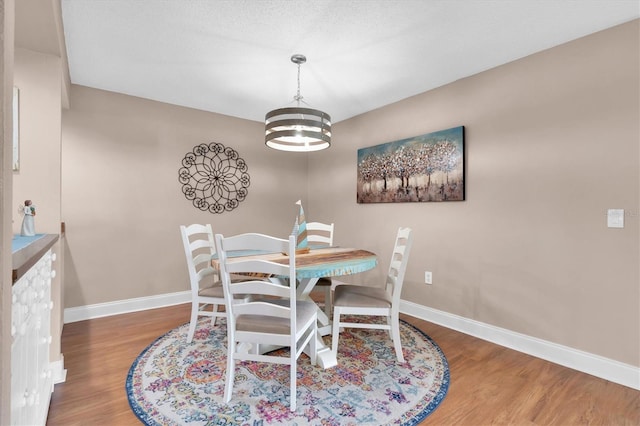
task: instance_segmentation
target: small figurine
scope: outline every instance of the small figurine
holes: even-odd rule
[[[22,225],[21,232],[21,236],[34,236],[35,232],[34,217],[36,214],[35,206],[33,206],[31,200],[25,200],[23,210],[24,215]]]

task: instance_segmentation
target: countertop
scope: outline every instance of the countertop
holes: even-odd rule
[[[28,271],[56,242],[59,238],[59,234],[45,234],[39,238],[35,239],[32,237],[23,237],[17,236],[16,239],[23,238],[31,238],[34,240],[13,252],[12,257],[13,266],[12,273],[12,282],[14,283]],[[17,240],[18,246],[22,246],[19,241]]]

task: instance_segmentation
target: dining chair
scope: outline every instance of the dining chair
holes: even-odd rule
[[[186,341],[191,344],[196,328],[198,317],[203,316],[211,316],[211,322],[214,327],[218,317],[226,317],[226,312],[217,310],[225,305],[224,292],[218,273],[211,265],[211,260],[215,253],[214,235],[210,224],[193,224],[186,226],[181,224],[180,229],[188,268],[191,290],[191,311],[190,322]],[[210,305],[212,310],[207,310]]]
[[[384,287],[340,283],[335,288],[333,296],[332,353],[337,357],[338,340],[341,328],[367,328],[388,330],[394,345],[396,355],[399,362],[404,362],[399,327],[399,306],[402,286],[412,243],[411,228],[400,228],[397,233],[390,264]],[[340,318],[344,315],[356,315],[365,322],[349,322]],[[381,317],[385,317],[386,323],[381,324],[373,321],[369,321],[370,317]]]
[[[288,364],[290,368],[290,411],[296,411],[296,382],[297,360],[304,349],[308,346],[312,365],[316,364],[317,307],[313,302],[296,300],[296,287],[283,284],[289,282],[296,283],[296,235],[291,235],[287,240],[261,234],[248,233],[225,238],[220,234],[215,235],[221,276],[229,314],[227,321],[228,352],[225,391],[225,401],[230,402],[234,383],[236,361],[243,360]],[[233,252],[244,252],[285,253],[289,261],[285,264],[265,260],[257,260],[247,256],[233,256]],[[231,277],[234,273],[276,277],[282,279],[278,281],[247,281],[231,284]],[[271,345],[291,348],[287,357],[260,353],[260,345]],[[252,296],[249,300],[235,301],[234,297],[240,293]],[[251,345],[251,350],[247,350],[247,345]]]
[[[187,337],[187,343],[191,343],[196,329],[198,317],[203,316],[211,316],[211,325],[215,326],[217,318],[227,317],[226,311],[218,309],[225,306],[224,292],[218,271],[212,267],[211,260],[216,253],[214,235],[210,224],[193,224],[186,226],[181,224],[180,229],[187,262],[191,291],[191,309],[190,322]],[[238,282],[249,278],[233,275],[232,281]],[[210,305],[212,310],[207,310]]]
[[[307,238],[308,243],[316,247],[321,246],[331,247],[333,243],[334,223],[328,224],[318,222],[306,222]],[[331,299],[332,285],[333,283],[331,277],[321,277],[314,287],[316,288],[324,290],[324,313],[330,318],[332,309]]]

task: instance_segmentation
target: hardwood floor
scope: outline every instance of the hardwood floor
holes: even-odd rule
[[[491,424],[524,425],[640,425],[640,391],[616,384],[495,345],[458,332],[407,316],[403,319],[424,331],[443,349],[449,363],[451,379],[448,393],[443,402],[421,425],[487,425]],[[125,389],[126,376],[133,361],[155,339],[171,329],[188,322],[190,305],[186,304],[172,307],[66,324],[63,331],[62,346],[67,372],[66,382],[56,385],[52,397],[47,426],[98,425],[121,426],[140,424],[128,405]]]

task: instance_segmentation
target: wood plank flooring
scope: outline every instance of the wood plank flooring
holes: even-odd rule
[[[402,315],[403,319],[422,330],[438,343],[444,352],[449,363],[451,378],[448,394],[441,404],[421,425],[598,425],[640,425],[640,392],[623,386],[560,366],[411,317]],[[62,347],[67,375],[66,382],[56,385],[52,397],[47,426],[99,425],[122,426],[141,424],[128,405],[125,389],[126,376],[133,361],[155,339],[171,329],[188,322],[190,304],[66,324],[63,331]]]

